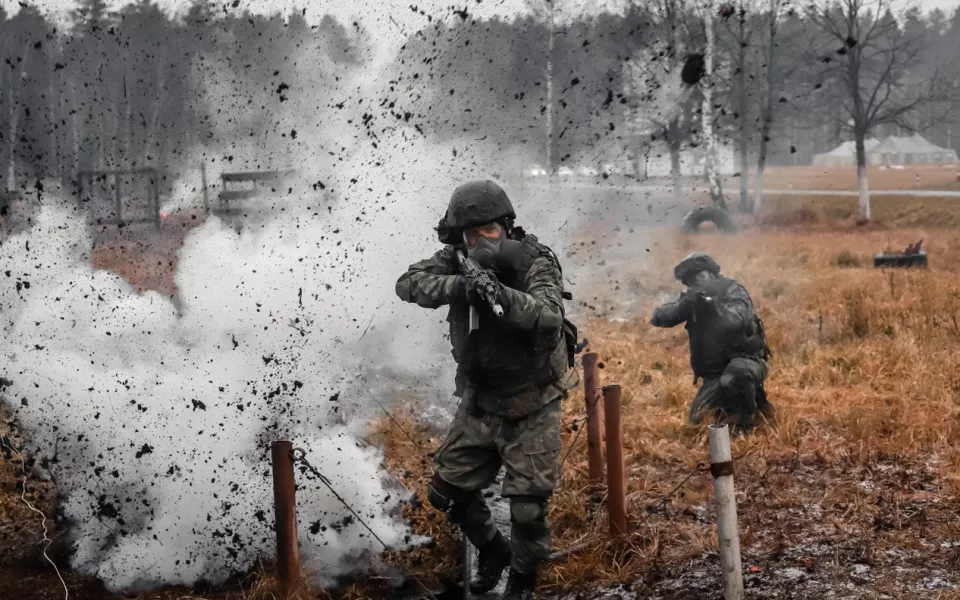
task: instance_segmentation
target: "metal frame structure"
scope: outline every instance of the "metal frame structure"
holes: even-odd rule
[[[109,176],[114,178],[114,196],[117,224],[122,226],[125,222],[122,217],[122,204],[120,178],[125,175],[144,176],[149,177],[149,212],[153,215],[145,219],[138,219],[130,222],[143,222],[152,221],[157,229],[160,230],[161,222],[159,195],[159,181],[161,174],[158,169],[150,167],[128,169],[79,171],[77,175],[78,193],[83,191],[85,184],[89,183],[91,188],[94,180],[106,180]]]
[[[230,206],[231,201],[241,200],[260,196],[262,192],[261,186],[263,182],[283,180],[296,172],[292,169],[285,170],[263,171],[228,172],[220,173],[222,189],[218,197],[218,207],[211,209],[205,194],[204,196],[205,210],[218,215],[225,215],[234,213],[238,210]],[[229,184],[239,184],[242,183],[251,183],[252,187],[241,189],[230,189]],[[205,181],[205,169],[202,174]]]

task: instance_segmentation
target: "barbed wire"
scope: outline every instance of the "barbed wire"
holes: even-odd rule
[[[390,546],[378,535],[346,500],[340,496],[333,487],[332,482],[310,463],[306,457],[306,452],[301,448],[294,448],[292,451],[294,461],[302,464],[306,471],[310,473],[328,489],[331,493],[357,520],[386,550],[390,550]],[[411,572],[410,577],[421,587],[432,600],[437,600],[436,596]]]
[[[12,445],[5,436],[0,436],[0,444],[17,456],[20,461],[22,474],[23,474],[21,500],[30,510],[40,516],[43,533],[43,538],[40,543],[45,543],[42,549],[42,553],[46,561],[51,564],[65,592],[64,600],[69,600],[69,590],[57,566],[47,553],[47,548],[52,544],[53,540],[48,537],[47,518],[44,513],[31,504],[26,498],[27,485],[29,477],[26,468],[26,461],[20,452],[16,449]]]

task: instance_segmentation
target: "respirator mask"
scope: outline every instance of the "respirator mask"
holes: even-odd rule
[[[464,230],[463,237],[468,256],[476,261],[482,269],[496,269],[498,265],[498,260],[506,233],[501,224],[494,222]]]

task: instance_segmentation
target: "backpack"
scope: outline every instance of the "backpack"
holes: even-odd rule
[[[586,346],[588,342],[585,338],[581,343],[579,340],[577,327],[571,320],[566,317],[565,310],[565,306],[561,305],[563,312],[562,331],[567,354],[569,368],[574,368],[576,364],[576,355],[580,353]],[[552,249],[543,245],[558,268],[562,280],[563,274],[562,267],[558,258]],[[572,300],[573,296],[571,292],[564,290],[561,297],[565,300]]]

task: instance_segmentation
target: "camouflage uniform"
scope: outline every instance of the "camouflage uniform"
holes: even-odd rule
[[[510,499],[512,532],[509,543],[511,578],[517,573],[535,579],[536,566],[550,557],[551,537],[546,521],[546,506],[558,480],[558,460],[560,452],[560,403],[570,385],[569,357],[564,334],[563,282],[557,258],[531,234],[521,234],[515,268],[496,271],[506,309],[502,317],[496,317],[485,302],[474,302],[479,314],[479,329],[469,333],[469,303],[462,288],[463,282],[454,253],[459,246],[448,244],[430,258],[411,265],[395,286],[400,299],[431,309],[447,305],[452,354],[458,365],[455,394],[462,400],[444,441],[435,453],[435,474],[431,487],[430,503],[446,512],[482,554],[500,535],[481,492],[493,483],[503,465],[507,469],[500,493]]]
[[[736,428],[749,429],[754,426],[757,411],[772,416],[772,407],[767,400],[763,384],[769,372],[767,361],[769,350],[766,345],[761,322],[755,313],[752,301],[746,289],[737,281],[719,275],[719,266],[706,254],[694,253],[679,264],[675,272],[677,279],[688,282],[688,290],[683,293],[678,301],[664,304],[654,311],[651,322],[656,327],[673,327],[684,322],[690,341],[691,365],[696,380],[704,380],[690,407],[690,421],[697,424],[705,414],[713,413],[718,420],[733,423]],[[710,275],[696,277],[698,273]]]

